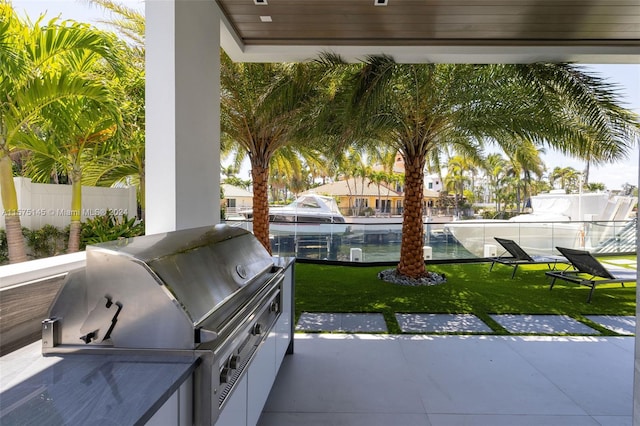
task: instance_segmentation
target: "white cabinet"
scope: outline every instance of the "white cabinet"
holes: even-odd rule
[[[216,426],[239,426],[247,424],[247,377],[246,375],[236,383],[235,388],[232,394],[226,402],[225,406],[216,422]]]
[[[247,398],[250,402],[248,407],[247,418],[247,425],[255,425],[258,421],[276,376],[275,350],[276,342],[275,334],[273,331],[262,344],[251,364],[248,371],[248,381]]]
[[[293,277],[293,266],[291,263],[285,272],[285,277],[282,288],[281,301],[281,315],[267,337],[261,343],[244,376],[238,384],[217,421],[215,426],[253,426],[257,424],[285,354],[293,337],[292,332],[293,311],[292,307]]]
[[[276,364],[276,373],[279,368],[292,338],[292,316],[293,312],[292,305],[292,293],[293,271],[293,267],[289,267],[285,272],[285,279],[283,283],[282,296],[282,304],[281,315],[274,327],[276,338],[276,356],[275,360]]]
[[[189,426],[193,424],[192,417],[192,393],[193,381],[191,376],[182,383],[182,384],[156,412],[150,420],[144,424],[147,426]]]

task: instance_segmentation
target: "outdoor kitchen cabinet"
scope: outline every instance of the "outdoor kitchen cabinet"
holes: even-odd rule
[[[232,395],[227,401],[226,405],[215,424],[218,426],[241,426],[246,425],[248,407],[247,394],[247,377],[246,375],[236,383],[236,387]]]
[[[188,377],[180,386],[169,398],[145,425],[148,426],[193,426],[193,419],[191,406],[193,399],[193,380]]]
[[[292,348],[292,313],[291,309],[293,298],[293,263],[289,261],[285,268],[285,277],[282,287],[282,298],[281,315],[271,331],[260,345],[244,378],[237,384],[233,394],[229,399],[215,426],[239,426],[243,425],[252,426],[257,424],[287,350]]]
[[[70,272],[42,324],[41,353],[33,346],[3,362],[0,372],[0,424],[47,424],[50,418],[59,419],[61,424],[84,426],[89,418],[104,424],[221,425],[256,425],[285,354],[293,351],[293,258],[272,257],[249,231],[224,225],[216,225],[120,240],[86,247],[86,268]]]

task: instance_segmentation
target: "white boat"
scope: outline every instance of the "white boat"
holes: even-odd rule
[[[290,204],[283,206],[270,207],[269,212],[269,222],[286,223],[298,222],[307,223],[344,223],[345,219],[339,210],[336,201],[331,197],[314,194],[307,194],[299,197]],[[253,219],[253,210],[245,210],[237,212],[244,219]]]
[[[637,202],[637,197],[610,196],[604,193],[566,194],[553,191],[547,194],[540,194],[531,198],[532,213],[519,215],[507,220],[462,220],[445,224],[444,230],[449,233],[473,255],[483,257],[499,254],[503,251],[493,237],[498,237],[514,240],[530,254],[541,255],[556,254],[556,246],[590,250],[622,228],[622,221],[628,220]]]
[[[299,197],[294,201],[288,205],[281,207],[273,207],[269,209],[269,218],[270,222],[293,222],[316,223],[344,223],[345,219],[340,212],[336,201],[331,197],[314,194],[307,194]]]
[[[286,206],[278,206],[270,207],[269,211],[270,233],[272,237],[279,235],[289,236],[304,235],[323,235],[327,236],[339,233],[344,233],[347,227],[344,216],[340,212],[336,201],[331,197],[314,194],[307,194],[299,197]],[[242,220],[251,228],[251,222],[247,222],[253,220],[253,210],[245,210],[238,212],[237,217],[227,218],[227,222],[234,220]]]

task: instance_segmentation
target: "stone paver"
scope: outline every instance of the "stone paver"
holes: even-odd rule
[[[376,313],[313,313],[303,312],[300,317],[295,330],[302,331],[312,331],[316,332],[320,331],[337,332],[387,332],[386,323],[382,314]]]
[[[457,332],[474,333],[493,332],[490,327],[473,314],[416,314],[396,313],[395,315],[402,332],[434,332],[438,333]]]
[[[473,314],[396,313],[395,317],[403,333],[492,333],[493,331],[489,326]],[[296,331],[317,332],[384,333],[388,330],[383,315],[379,313],[315,313],[303,312],[296,327]],[[600,334],[598,331],[576,320],[565,315],[539,315],[491,314],[491,318],[511,333],[520,333],[545,335],[564,334],[595,335]],[[624,335],[635,335],[636,320],[634,316],[586,315],[587,318],[617,333]]]
[[[598,331],[574,319],[564,315],[526,315],[504,314],[499,315],[493,314],[491,317],[508,331],[512,333],[551,334],[586,334],[593,335],[600,334]]]
[[[629,268],[633,268],[633,269],[637,268],[637,262],[629,259],[600,259],[601,263],[608,264],[616,265]]]
[[[599,315],[586,315],[585,317],[617,333],[625,335],[635,335],[636,320],[636,316],[621,316]]]

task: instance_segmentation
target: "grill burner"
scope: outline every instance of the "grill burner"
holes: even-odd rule
[[[276,324],[285,325],[286,351],[291,353],[293,349],[292,308],[293,258],[272,258],[252,234],[239,228],[219,225],[122,240],[87,247],[85,269],[70,273],[50,310],[49,318],[43,322],[43,354],[98,353],[159,353],[178,356],[191,355],[201,363],[194,373],[194,424],[212,424],[218,418],[238,382],[249,369],[251,362],[267,338],[274,335]],[[283,307],[287,309],[281,322]]]

